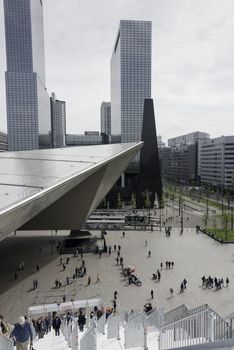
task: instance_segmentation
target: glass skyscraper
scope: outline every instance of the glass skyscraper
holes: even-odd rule
[[[152,23],[148,21],[121,20],[111,60],[111,109],[112,135],[121,135],[121,141],[126,142],[141,141],[144,100],[151,97],[151,64],[152,30]],[[135,157],[135,163],[138,163],[140,157]]]
[[[50,107],[50,99],[45,86],[44,38],[43,27],[43,9],[42,0],[3,0],[5,31],[6,61],[5,83],[6,97],[6,105],[5,112],[8,116],[1,115],[1,118],[7,117],[8,147],[8,151],[27,150],[37,149],[40,147],[46,148],[51,147],[51,130]]]
[[[103,133],[109,136],[111,136],[111,106],[110,102],[102,102],[101,107],[101,111],[100,109],[101,115],[101,133]]]
[[[52,147],[55,148],[61,148],[66,146],[66,105],[65,101],[61,101],[56,99],[54,93],[52,93],[51,100],[51,112],[52,132]]]

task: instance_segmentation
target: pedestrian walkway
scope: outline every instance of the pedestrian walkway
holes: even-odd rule
[[[37,350],[64,350],[69,349],[69,348],[62,333],[58,336],[56,336],[54,335],[54,331],[52,330],[51,332],[44,336],[44,338],[40,339],[36,339],[34,342],[34,348]]]
[[[0,266],[1,284],[2,291],[0,305],[1,312],[8,322],[14,323],[20,315],[26,314],[29,306],[53,303],[62,303],[64,294],[66,297],[66,301],[90,298],[101,298],[106,306],[113,306],[113,291],[118,290],[117,305],[117,311],[130,310],[142,307],[151,298],[150,293],[152,289],[154,293],[153,307],[163,305],[166,311],[185,303],[190,309],[200,304],[209,304],[221,315],[225,317],[230,313],[229,306],[233,304],[234,286],[233,270],[234,264],[234,245],[220,244],[207,236],[190,229],[185,229],[181,236],[179,229],[172,229],[170,237],[166,237],[164,229],[161,231],[127,231],[124,239],[121,231],[107,231],[106,240],[108,246],[112,246],[111,254],[103,253],[100,259],[97,254],[84,254],[83,258],[64,255],[63,260],[70,256],[70,261],[64,272],[59,262],[61,256],[56,253],[51,257],[50,242],[44,238],[41,242],[38,236],[36,243],[32,245],[30,237],[24,238],[21,243],[19,237],[16,244],[13,237],[8,240],[9,248],[3,243],[4,250],[0,248],[0,254],[5,267]],[[121,273],[121,266],[116,263],[117,252],[114,251],[114,245],[122,247],[120,253],[124,261],[124,266],[134,266],[136,274],[142,282],[142,286],[128,285],[128,281]],[[229,286],[219,290],[203,288],[201,279],[203,275],[224,278],[229,277]],[[81,265],[84,258],[87,271],[87,275],[82,278],[78,278],[73,281],[72,276],[76,267]],[[13,266],[17,266],[22,259],[25,261],[25,269],[18,272],[18,281],[14,281],[14,271]],[[185,292],[179,294],[181,281],[187,280],[187,287]],[[157,272],[159,268],[161,275],[160,281],[152,279],[152,274]],[[55,288],[54,282],[56,278],[61,279],[62,283],[62,288]],[[174,268],[166,269],[165,265],[166,261],[174,261]],[[32,283],[34,279],[38,279],[38,286],[37,290],[32,290]],[[71,283],[66,284],[66,276],[70,276]],[[101,282],[96,284],[97,274],[99,274]],[[36,264],[40,264],[40,271],[36,272]],[[88,276],[91,276],[91,282],[88,286]],[[174,292],[172,297],[170,294],[170,287]],[[38,252],[41,245],[43,252]],[[147,258],[150,249],[151,257]],[[163,261],[162,271],[160,265]]]

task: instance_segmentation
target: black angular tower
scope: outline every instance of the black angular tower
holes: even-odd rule
[[[144,144],[140,154],[139,174],[139,178],[137,192],[137,208],[141,208],[145,206],[145,196],[148,196],[149,203],[151,208],[153,207],[155,199],[155,194],[157,194],[158,203],[161,208],[162,204],[162,184],[160,167],[158,147],[157,141],[157,137],[154,112],[153,99],[145,99],[144,104],[143,122],[142,131],[142,140]]]

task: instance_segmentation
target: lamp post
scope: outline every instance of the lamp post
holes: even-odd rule
[[[51,256],[53,256],[53,230],[51,230]]]
[[[183,209],[184,203],[183,205],[183,200],[181,200],[181,205],[180,203],[181,208],[180,206],[181,218],[180,222],[181,224],[181,229],[180,234],[183,234],[184,225],[183,214]]]

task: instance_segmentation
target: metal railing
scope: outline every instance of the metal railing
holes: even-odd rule
[[[164,325],[164,310],[163,308],[159,308],[148,314],[145,320],[145,326],[147,327],[149,326],[153,326],[159,329]]]
[[[0,349],[3,350],[14,350],[14,344],[12,340],[4,336],[0,335]]]
[[[105,312],[99,319],[97,322],[97,331],[102,334],[105,334],[106,317],[106,316]]]
[[[107,324],[107,339],[114,338],[120,339],[120,317],[116,315],[117,316],[111,315],[108,317]]]
[[[142,311],[136,310],[135,311],[129,314],[128,317],[128,322],[142,314]]]
[[[136,347],[141,347],[146,348],[146,343],[147,339],[146,334],[146,329],[144,326],[144,321],[146,316],[145,313],[142,313],[137,316],[131,320],[126,323],[125,328],[125,332],[124,345],[127,350],[127,348]]]
[[[97,348],[96,333],[95,328],[96,327],[92,326],[90,328],[86,330],[83,336],[80,341],[80,350],[96,350]]]
[[[207,343],[211,342],[215,342],[221,340],[229,338],[230,332],[229,326],[227,322],[213,310],[207,305],[197,312],[192,311],[192,315],[190,315],[182,319],[164,326],[160,330],[160,350],[165,349],[171,349],[181,347]]]
[[[189,316],[189,309],[183,304],[165,313],[164,318],[165,325],[176,321],[188,316]]]
[[[123,323],[128,321],[128,315],[127,311],[125,311],[121,313],[120,316],[120,323],[123,324],[125,324]]]

